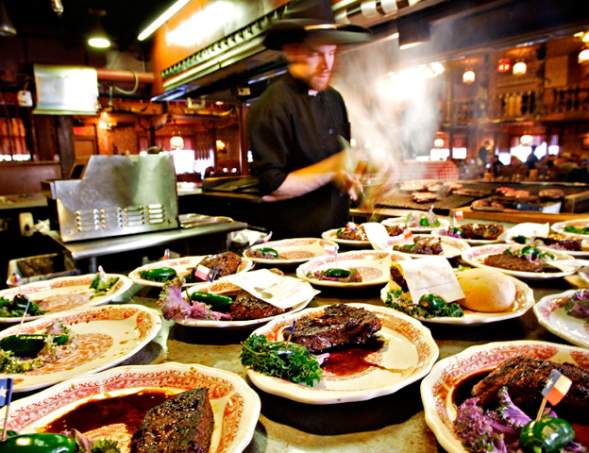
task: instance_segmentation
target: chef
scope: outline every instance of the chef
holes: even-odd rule
[[[345,105],[341,96],[330,84],[337,46],[368,41],[370,35],[366,29],[352,25],[336,25],[329,0],[321,1],[293,1],[282,20],[273,24],[266,34],[264,44],[267,48],[282,51],[288,63],[288,73],[272,84],[252,107],[248,120],[250,145],[253,155],[253,173],[259,177],[264,201],[272,204],[267,220],[276,237],[293,237],[318,236],[327,229],[343,226],[347,222],[350,199],[357,197],[361,189],[358,178],[345,169],[350,167],[348,151],[343,151],[342,138],[350,140],[350,126]]]

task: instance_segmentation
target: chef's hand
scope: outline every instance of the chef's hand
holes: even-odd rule
[[[334,179],[334,183],[342,193],[347,193],[352,201],[358,201],[358,200],[363,192],[363,187],[359,175],[354,174],[343,171],[339,171],[336,175]]]

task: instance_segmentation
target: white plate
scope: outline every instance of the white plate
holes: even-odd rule
[[[0,331],[0,338],[18,334],[32,334],[42,332],[55,321],[59,321],[72,330],[78,344],[77,348],[57,361],[25,373],[11,375],[14,379],[14,392],[21,392],[34,390],[66,380],[83,373],[100,371],[120,363],[140,350],[156,336],[161,326],[161,318],[154,310],[138,305],[128,304],[86,308],[50,316]]]
[[[408,253],[393,249],[393,252],[401,254],[409,257],[418,258],[422,258],[428,256],[442,256],[448,258],[453,258],[459,256],[470,249],[470,245],[465,240],[446,236],[440,236],[443,253],[440,255],[429,255]],[[408,239],[401,237],[395,241],[391,241],[392,247],[396,245],[401,245],[413,243],[413,238],[424,237],[431,238],[431,235],[420,234],[416,234]]]
[[[289,265],[302,263],[314,258],[328,254],[325,249],[326,246],[334,246],[335,242],[317,238],[295,238],[269,242],[252,247],[244,252],[244,256],[248,258],[255,263],[274,265]],[[267,247],[275,249],[281,257],[276,259],[260,258],[253,256],[251,252],[257,249]]]
[[[395,261],[409,259],[399,254],[385,251],[367,250],[346,252],[339,254],[335,257],[330,255],[317,258],[309,261],[299,266],[296,271],[296,276],[300,279],[307,281],[317,286],[321,286],[343,288],[358,288],[385,284],[389,278],[391,260]],[[362,282],[341,282],[324,280],[308,277],[308,273],[335,267],[348,269],[357,268],[362,277]]]
[[[15,401],[11,404],[8,428],[24,433],[35,432],[83,403],[93,400],[132,394],[151,389],[166,389],[171,393],[184,391],[196,388],[207,388],[214,415],[214,430],[209,451],[219,453],[238,453],[244,450],[252,439],[260,412],[260,400],[256,393],[236,374],[200,365],[169,362],[164,364],[120,367],[96,374],[89,374],[61,383],[34,395]],[[131,433],[124,436],[130,443]],[[0,411],[3,420],[5,411]]]
[[[476,325],[502,321],[523,316],[528,310],[534,306],[535,301],[533,291],[530,287],[523,282],[510,276],[516,287],[516,298],[510,310],[502,312],[492,313],[479,312],[470,310],[463,307],[464,316],[460,317],[437,317],[425,319],[418,318],[420,321],[435,324],[460,325]],[[381,300],[385,303],[389,288],[388,283],[381,291]]]
[[[525,246],[522,245],[499,244],[485,246],[475,247],[462,254],[462,260],[468,264],[475,267],[494,269],[512,276],[530,279],[539,280],[557,278],[563,277],[575,273],[575,268],[571,266],[570,268],[566,267],[560,272],[528,272],[511,270],[490,266],[483,264],[486,257],[492,255],[500,254],[504,251],[509,248],[516,250]],[[547,249],[542,247],[539,249],[550,252],[558,261],[571,261],[574,259],[569,255],[562,252]]]
[[[493,369],[504,360],[521,355],[563,363],[567,362],[575,364],[589,371],[589,351],[579,348],[546,342],[534,341],[491,342],[484,345],[470,347],[459,353],[436,363],[429,374],[421,383],[421,397],[425,412],[426,423],[432,431],[443,448],[450,453],[467,453],[453,429],[453,422],[456,417],[457,408],[454,402],[453,394],[458,384],[470,377]]]
[[[383,323],[378,335],[386,341],[380,351],[370,354],[370,360],[379,365],[406,371],[393,372],[374,367],[366,369],[355,374],[340,377],[324,372],[320,382],[313,387],[295,383],[282,379],[270,376],[248,369],[248,376],[254,385],[266,392],[289,399],[309,404],[329,404],[368,400],[376,397],[391,394],[420,379],[428,373],[439,354],[439,350],[428,329],[415,319],[386,308],[363,304],[347,304],[354,307],[363,308],[374,313]],[[270,340],[275,341],[282,338],[281,331],[295,320],[307,315],[322,312],[325,307],[319,307],[305,310],[293,315],[286,315],[256,330],[252,334],[265,335]]]
[[[419,233],[429,233],[436,229],[443,228],[449,228],[450,224],[449,220],[446,219],[439,216],[436,216],[440,224],[436,226],[422,227],[420,226],[408,227],[412,232]],[[400,224],[406,224],[406,216],[404,217],[392,218],[388,218],[381,221],[382,225],[388,225],[390,226]],[[426,212],[417,211],[413,213],[416,216],[420,216],[428,214]]]
[[[51,280],[38,281],[21,286],[0,291],[0,297],[11,299],[18,294],[26,295],[32,302],[41,303],[41,308],[47,313],[37,316],[26,316],[26,322],[51,315],[77,309],[103,305],[122,295],[130,289],[133,283],[127,276],[116,274],[107,274],[107,277],[119,277],[119,281],[105,294],[95,297],[91,297],[94,292],[89,286],[96,274],[88,274],[81,276],[72,276],[56,278]],[[0,317],[0,324],[12,324],[20,322],[20,317]]]
[[[193,319],[175,320],[176,323],[187,327],[208,328],[239,328],[249,326],[254,326],[260,324],[264,324],[282,315],[277,315],[268,317],[250,320],[215,320]],[[187,291],[189,295],[196,291],[201,291],[206,290],[213,293],[222,293],[227,286],[234,287],[234,285],[221,281],[210,284],[206,284],[192,287]],[[287,314],[297,312],[303,309],[313,300],[314,296],[309,298],[302,298],[300,302],[295,305],[288,310]],[[286,276],[283,278],[294,278]]]
[[[551,229],[556,232],[570,237],[585,239],[589,239],[589,235],[579,234],[575,233],[571,233],[564,231],[565,227],[570,226],[581,227],[585,227],[589,226],[589,218],[584,218],[586,219],[572,220],[555,223],[551,226]]]
[[[581,319],[568,315],[563,305],[559,303],[564,298],[572,296],[576,292],[582,290],[570,290],[565,292],[544,297],[534,307],[534,312],[539,323],[553,334],[562,338],[571,343],[582,347],[589,348],[589,319]]]
[[[159,287],[163,287],[164,283],[148,280],[141,278],[140,273],[143,271],[157,268],[168,267],[175,269],[178,275],[181,276],[188,273],[188,269],[196,267],[199,263],[209,255],[203,256],[190,256],[160,261],[152,263],[139,267],[132,271],[129,275],[133,282],[144,286]],[[253,266],[253,262],[249,259],[241,256],[241,262],[238,268],[237,272],[244,272],[249,271]],[[193,283],[186,283],[182,286],[192,286],[201,282],[195,282]]]
[[[589,239],[587,239],[582,241],[582,248],[587,250],[578,251],[574,251],[558,249],[554,248],[550,246],[541,246],[552,251],[563,252],[573,257],[582,258],[589,257]],[[511,244],[519,244],[513,240],[513,235],[507,233],[504,237],[504,242]]]
[[[349,247],[360,248],[370,247],[371,246],[369,241],[357,240],[352,240],[342,239],[338,238],[336,234],[339,228],[328,230],[322,233],[322,238],[336,243],[340,245],[344,245]]]

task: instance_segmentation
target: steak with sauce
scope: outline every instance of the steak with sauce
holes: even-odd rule
[[[258,319],[281,314],[285,312],[285,310],[274,306],[253,296],[245,291],[241,291],[237,295],[231,305],[230,312],[233,320],[247,320]]]
[[[289,338],[288,332],[284,333],[285,339],[290,338],[290,341],[303,345],[312,353],[320,353],[333,348],[355,345],[364,345],[373,339],[373,335],[381,329],[381,321],[372,313],[362,308],[351,307],[344,304],[338,304],[326,307],[322,314],[318,316],[309,315],[297,320],[291,329],[292,333]]]
[[[236,273],[241,263],[241,257],[233,252],[228,251],[220,254],[208,256],[198,264],[210,268],[214,280],[222,277]]]
[[[526,259],[507,254],[497,254],[495,255],[491,255],[485,258],[484,263],[486,265],[511,270],[527,272],[555,272],[559,270],[539,261],[530,261]]]
[[[131,445],[131,453],[208,453],[214,426],[214,419],[212,409],[209,401],[207,389],[197,388],[180,394],[147,411],[140,429],[133,434]]]
[[[584,423],[589,423],[589,372],[577,366],[567,363],[563,364],[524,356],[516,356],[501,363],[489,374],[472,388],[472,397],[478,397],[481,405],[485,407],[494,407],[497,402],[498,391],[504,386],[508,387],[509,394],[514,403],[532,417],[537,413],[542,399],[541,391],[545,385],[551,370],[556,369],[572,380],[572,386],[562,401],[554,408],[560,417],[573,422]]]

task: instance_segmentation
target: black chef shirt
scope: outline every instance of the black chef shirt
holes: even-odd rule
[[[312,95],[304,82],[288,74],[272,84],[252,107],[248,119],[248,127],[253,158],[253,171],[260,179],[260,186],[263,194],[270,194],[280,186],[290,172],[318,162],[340,151],[341,147],[337,139],[338,135],[350,140],[350,127],[344,102],[340,94],[332,88]],[[296,198],[266,204],[267,226],[272,228],[276,237],[292,237],[319,236],[323,231],[344,225],[348,218],[349,198],[338,190],[332,182],[314,191]]]

